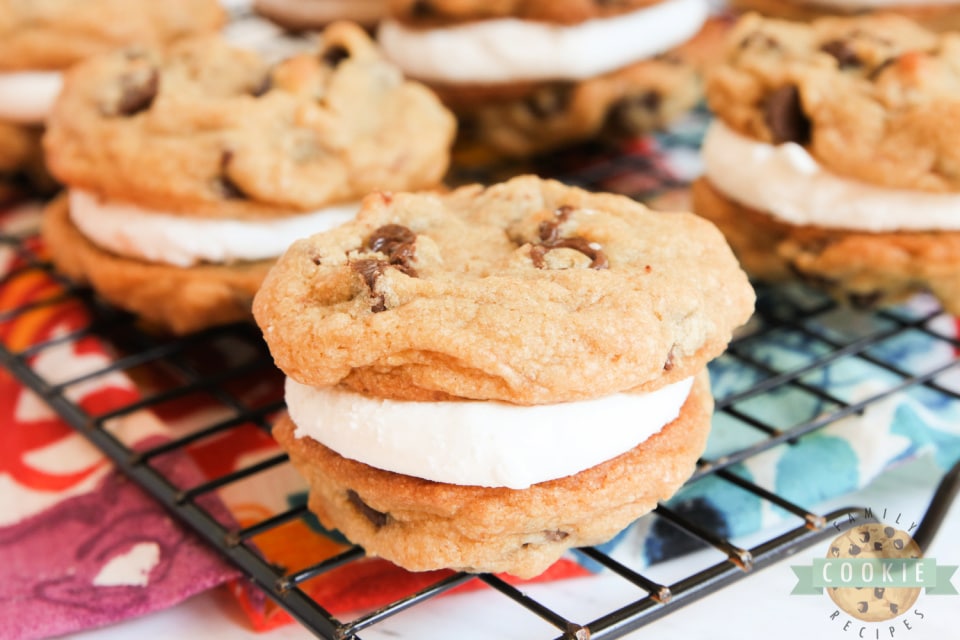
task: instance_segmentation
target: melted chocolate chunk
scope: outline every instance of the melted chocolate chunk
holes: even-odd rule
[[[222,153],[220,163],[220,173],[215,182],[217,190],[224,199],[244,199],[248,197],[233,180],[228,176],[228,168],[233,158],[233,151],[225,149]]]
[[[654,90],[650,90],[639,94],[626,96],[611,105],[606,118],[604,127],[616,134],[637,134],[656,126],[660,119],[660,111],[663,100],[662,94]]]
[[[425,18],[434,16],[436,12],[436,9],[430,0],[418,0],[411,5],[410,13],[413,18]]]
[[[609,262],[604,252],[597,246],[581,237],[567,238],[560,238],[560,227],[570,216],[574,210],[570,205],[563,205],[556,210],[554,220],[541,222],[538,232],[541,243],[532,246],[530,250],[530,256],[535,268],[542,269],[546,266],[545,257],[551,250],[559,248],[567,248],[575,250],[585,255],[591,259],[590,268],[599,270],[609,268]]]
[[[663,371],[668,372],[673,369],[675,365],[674,361],[675,353],[675,347],[671,347],[668,353],[663,366]]]
[[[868,75],[868,79],[872,81],[876,80],[882,73],[886,69],[896,63],[899,58],[895,56],[886,59],[874,68]]]
[[[388,514],[377,511],[364,502],[354,490],[347,490],[347,499],[364,517],[368,519],[375,528],[379,529],[386,525],[388,520]]]
[[[374,294],[374,302],[370,309],[374,313],[386,311],[385,299],[382,294],[375,295],[375,286],[377,281],[383,274],[385,269],[388,265],[386,261],[371,259],[353,260],[350,265],[361,277],[372,294]]]
[[[335,45],[330,47],[323,53],[322,58],[323,62],[329,66],[335,68],[346,59],[350,57],[350,53],[348,49],[341,45]]]
[[[769,35],[756,31],[749,34],[742,39],[738,45],[740,49],[744,49],[755,46],[761,47],[767,49],[777,49],[780,47],[780,43],[774,38]]]
[[[412,277],[417,277],[417,273],[412,264],[415,254],[416,234],[406,226],[395,224],[389,224],[380,227],[368,238],[365,247],[372,251],[382,253],[386,256],[389,265]]]
[[[364,259],[352,261],[351,266],[363,279],[370,291],[374,294],[376,283],[388,267],[392,267],[411,277],[419,276],[412,264],[415,254],[416,234],[404,225],[388,224],[380,227],[367,239],[363,248],[386,256],[386,260],[378,259]],[[386,310],[384,295],[375,295],[371,312],[378,313]]]
[[[863,63],[861,59],[849,44],[842,40],[833,40],[822,44],[820,50],[830,55],[836,59],[840,69],[844,69],[854,67],[860,67]]]
[[[767,98],[764,108],[764,119],[772,135],[773,143],[778,144],[793,142],[804,145],[811,141],[811,122],[802,109],[799,90],[793,85],[786,85],[772,92]]]
[[[133,73],[121,77],[121,95],[115,109],[115,115],[132,116],[149,109],[158,93],[160,77],[157,68],[151,68],[146,75]]]
[[[268,72],[256,86],[252,88],[250,92],[253,97],[259,98],[269,92],[273,87],[273,82],[272,75]]]

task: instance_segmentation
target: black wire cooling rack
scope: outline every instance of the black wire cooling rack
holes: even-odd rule
[[[940,381],[960,364],[956,357],[925,371],[908,370],[878,354],[877,345],[916,335],[956,351],[960,345],[942,325],[946,319],[937,308],[926,311],[850,312],[805,290],[761,291],[756,316],[714,367],[736,362],[754,372],[737,390],[717,399],[717,417],[753,434],[750,444],[701,460],[689,486],[713,477],[786,513],[786,524],[772,537],[748,544],[732,538],[713,521],[663,505],[646,517],[656,526],[682,531],[690,550],[709,550],[707,564],[688,575],[662,580],[597,548],[578,549],[577,554],[623,583],[624,601],[584,619],[560,610],[493,575],[451,574],[380,608],[345,619],[333,615],[303,587],[309,581],[364,558],[357,546],[304,568],[281,567],[257,547],[258,538],[291,522],[313,518],[302,504],[240,528],[217,508],[216,491],[235,483],[250,482],[290,463],[279,453],[197,485],[182,487],[166,474],[164,460],[208,439],[225,438],[251,425],[268,432],[272,415],[283,408],[281,399],[250,395],[251,381],[278,375],[255,326],[236,324],[174,339],[141,330],[133,318],[101,302],[93,293],[56,275],[31,235],[0,235],[0,248],[18,265],[0,281],[0,291],[44,273],[57,284],[27,305],[0,309],[0,336],[10,323],[57,305],[81,305],[91,318],[85,325],[41,342],[13,348],[8,339],[0,347],[0,364],[48,403],[66,422],[100,448],[129,477],[239,568],[253,583],[316,635],[330,639],[353,638],[412,607],[417,607],[469,582],[488,589],[517,605],[544,624],[544,638],[614,638],[638,628],[833,533],[827,524],[858,507],[820,514],[746,478],[736,465],[775,447],[789,447],[818,430],[891,397],[918,388],[954,402],[960,396]],[[198,430],[147,449],[132,449],[113,427],[124,416],[155,409],[201,394],[225,409]],[[139,381],[146,370],[162,371],[166,383],[126,405],[98,413],[79,406],[70,390],[78,385],[120,371]],[[115,352],[111,363],[74,377],[50,382],[33,365],[44,352],[93,337]],[[839,362],[851,359],[882,372],[889,384],[866,399],[846,399],[834,393],[824,373]],[[789,392],[806,397],[815,407],[809,418],[785,425],[780,416],[755,411],[756,402]],[[575,183],[599,186],[623,173],[651,171],[644,160],[621,156],[577,172]],[[941,486],[916,537],[922,548],[929,542],[956,490],[956,470]],[[788,369],[772,365],[757,347],[797,343],[800,356]],[[208,356],[216,348],[234,355],[227,364]],[[417,637],[431,637],[428,628]]]

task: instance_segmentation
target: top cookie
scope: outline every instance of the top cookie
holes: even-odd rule
[[[733,329],[745,321],[752,311],[753,292],[722,236],[711,223],[688,213],[657,213],[624,196],[592,193],[526,175],[489,188],[469,185],[446,195],[377,193],[368,197],[355,221],[295,243],[272,269],[254,302],[254,313],[279,367],[293,379],[311,386],[337,385],[378,396],[420,400],[463,398],[538,404],[590,398],[627,390],[649,390],[691,376],[725,348]]]
[[[169,212],[224,218],[256,218],[318,209],[334,203],[357,200],[373,189],[415,189],[436,185],[445,173],[456,123],[431,92],[419,84],[405,80],[396,68],[384,60],[366,33],[354,24],[336,23],[324,31],[324,47],[318,54],[294,56],[271,69],[257,54],[232,47],[215,36],[182,41],[165,50],[136,47],[89,59],[71,70],[48,123],[45,145],[52,173],[64,183],[92,191],[104,197]]]
[[[641,7],[656,4],[663,0],[618,0],[611,2],[592,0],[553,0],[546,2],[539,0],[388,0],[389,13],[397,19],[412,25],[431,26],[464,21],[511,17],[519,19],[567,24],[573,24],[594,18],[613,16],[631,11]]]
[[[708,78],[707,93],[710,106],[727,125],[745,135],[771,143],[795,142],[805,146],[819,162],[835,173],[884,186],[937,192],[960,191],[960,147],[954,143],[960,133],[960,33],[934,34],[899,16],[879,15],[854,18],[823,18],[806,25],[748,15],[740,20],[731,35],[725,58]]]
[[[172,41],[188,35],[217,30],[225,21],[225,13],[218,0],[83,0],[0,0],[0,71],[35,70],[57,70],[65,68],[88,56],[131,44],[154,46]]]

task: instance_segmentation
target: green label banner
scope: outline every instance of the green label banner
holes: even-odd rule
[[[892,588],[897,587],[924,588],[926,593],[932,595],[958,595],[950,579],[959,566],[937,565],[933,558],[914,559],[900,558],[816,558],[810,566],[790,566],[799,580],[790,595],[806,595],[821,594],[824,587],[879,587]]]

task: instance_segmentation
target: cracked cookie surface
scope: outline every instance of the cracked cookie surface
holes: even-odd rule
[[[375,193],[367,198],[355,221],[295,243],[272,269],[254,302],[254,312],[279,367],[293,379],[311,386],[333,386],[399,399],[431,400],[448,398],[491,399],[523,404],[550,403],[594,397],[626,390],[650,390],[693,375],[725,348],[732,332],[752,313],[753,291],[715,226],[691,214],[654,212],[627,197],[592,193],[526,175],[492,187],[466,186],[447,195]]]
[[[747,137],[771,143],[795,142],[805,147],[817,161],[837,175],[889,187],[935,192],[960,192],[960,147],[953,143],[960,133],[960,33],[934,34],[904,18],[889,14],[851,18],[823,18],[806,25],[748,15],[740,20],[731,35],[726,57],[708,77],[707,94],[709,105],[728,126]]]
[[[354,24],[336,23],[325,30],[323,48],[315,55],[298,55],[271,67],[254,52],[236,49],[215,36],[181,41],[165,51],[135,47],[92,59],[71,70],[50,121],[45,146],[52,172],[63,182],[112,199],[172,213],[215,218],[262,218],[321,208],[334,203],[355,201],[373,189],[415,189],[435,186],[446,170],[455,124],[452,116],[426,87],[407,80],[382,58],[367,34]]]

